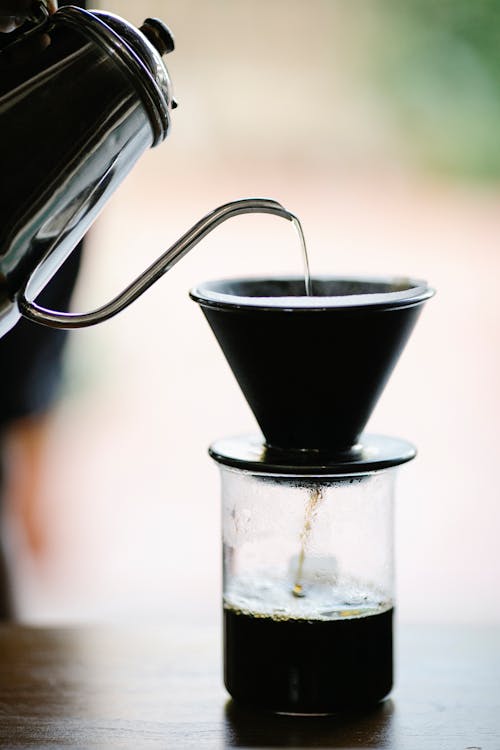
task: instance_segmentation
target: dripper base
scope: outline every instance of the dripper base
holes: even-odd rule
[[[404,440],[386,436],[363,433],[359,441],[351,450],[336,452],[316,450],[285,450],[268,446],[261,435],[249,435],[224,438],[213,443],[209,449],[209,454],[216,462],[227,466],[258,473],[280,475],[311,475],[330,476],[352,474],[365,474],[397,466],[412,460],[416,454],[416,449],[412,444]]]

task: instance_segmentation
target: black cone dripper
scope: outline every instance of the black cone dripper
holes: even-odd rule
[[[269,446],[282,449],[316,449],[334,452],[349,451],[358,439],[384,387],[415,324],[423,304],[434,293],[425,282],[411,281],[325,278],[313,279],[314,297],[304,297],[304,279],[243,279],[209,282],[191,291],[191,297],[199,303],[256,418]]]

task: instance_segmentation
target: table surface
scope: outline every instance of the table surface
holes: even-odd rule
[[[467,749],[500,750],[500,628],[425,626],[399,627],[397,646],[397,685],[390,699],[367,712],[323,718],[295,718],[255,713],[238,708],[228,697],[221,682],[219,632],[213,628],[166,625],[162,627],[126,629],[115,627],[50,629],[15,626],[0,626],[0,748],[64,748],[197,748],[394,748],[398,750],[463,750]]]

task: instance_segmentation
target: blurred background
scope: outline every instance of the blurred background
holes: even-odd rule
[[[408,275],[427,279],[439,292],[427,305],[368,428],[409,439],[419,447],[419,458],[399,471],[396,520],[398,613],[403,622],[499,622],[500,518],[498,423],[500,412],[499,282],[500,264],[500,7],[496,0],[345,3],[337,0],[253,0],[143,0],[112,0],[99,4],[139,25],[146,16],[159,16],[171,26],[178,46],[167,60],[179,105],[168,142],[144,156],[91,230],[73,308],[89,309],[114,295],[202,215],[227,200],[254,195],[273,197],[302,218],[313,273]],[[301,273],[302,263],[292,225],[270,216],[245,216],[223,224],[130,309],[101,327],[71,334],[62,397],[44,427],[43,455],[36,481],[26,490],[33,495],[28,516],[10,502],[6,529],[17,572],[17,604],[21,618],[33,622],[207,618],[216,621],[220,605],[219,473],[206,454],[208,444],[218,437],[255,430],[255,422],[200,312],[187,293],[200,280],[243,274]],[[9,442],[10,462],[23,460],[14,434]]]

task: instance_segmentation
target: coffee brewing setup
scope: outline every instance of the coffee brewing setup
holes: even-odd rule
[[[363,429],[427,299],[434,293],[425,282],[411,279],[368,279],[322,277],[311,279],[311,296],[305,293],[304,279],[240,279],[203,283],[190,294],[199,303],[260,426],[263,434],[218,440],[209,452],[220,468],[222,485],[224,668],[226,688],[235,699],[248,705],[284,713],[320,714],[379,701],[391,691],[393,676],[393,497],[396,468],[416,456],[414,446],[403,440],[363,433]]]
[[[396,468],[414,457],[415,449],[406,441],[362,432],[431,291],[424,281],[405,278],[365,279],[309,276],[307,261],[305,277],[236,279],[203,283],[190,293],[201,308],[255,416],[262,434],[217,440],[209,450],[220,469],[222,482],[224,669],[226,689],[240,703],[277,712],[314,715],[380,701],[391,691],[394,593],[393,568],[393,497]],[[57,329],[90,326],[112,317],[138,297],[221,222],[243,213],[271,213],[293,222],[306,252],[298,217],[272,199],[254,198],[228,202],[200,220],[112,301],[89,313],[64,313],[40,307],[34,300],[72,251],[116,187],[145,150],[162,142],[169,131],[174,98],[162,55],[173,50],[172,35],[159,19],[147,19],[139,30],[113,14],[67,7],[50,16],[41,1],[36,15],[0,52],[0,114],[3,136],[0,143],[3,175],[9,187],[0,206],[0,336],[14,326],[21,316]]]

